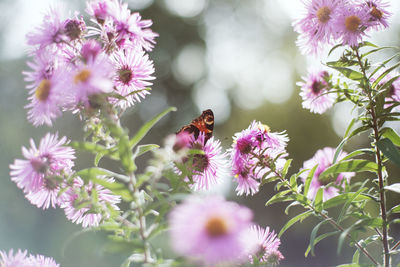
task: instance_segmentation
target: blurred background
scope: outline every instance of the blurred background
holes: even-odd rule
[[[252,120],[259,120],[278,132],[286,130],[290,138],[288,150],[293,160],[292,173],[300,168],[303,161],[312,157],[316,150],[326,146],[337,146],[352,115],[350,106],[342,103],[323,115],[316,115],[302,109],[299,89],[295,84],[310,66],[319,66],[321,59],[308,58],[301,55],[295,45],[296,36],[291,26],[292,20],[303,13],[301,0],[129,0],[130,8],[140,12],[145,19],[152,19],[154,23],[152,30],[160,34],[155,48],[149,55],[155,62],[156,78],[151,95],[128,111],[123,118],[123,124],[133,133],[145,121],[169,106],[176,106],[179,110],[163,119],[145,139],[145,143],[162,144],[165,135],[173,133],[199,115],[202,110],[211,108],[215,115],[215,136],[220,139],[225,148],[230,147],[233,134],[247,127]],[[47,131],[56,132],[78,141],[82,136],[82,124],[78,118],[68,114],[57,120],[53,128],[46,127],[34,128],[26,119],[27,92],[21,72],[27,69],[25,34],[41,21],[43,13],[53,1],[45,0],[0,0],[0,141],[0,250],[27,249],[30,253],[50,256],[63,266],[120,266],[124,256],[107,253],[103,248],[104,234],[97,232],[75,234],[82,228],[67,220],[60,209],[41,210],[30,204],[9,177],[9,165],[17,158],[21,158],[21,146],[28,146],[29,137],[37,142]],[[280,266],[331,266],[349,262],[354,249],[346,247],[340,257],[336,255],[337,237],[328,239],[317,245],[315,257],[304,258],[310,231],[317,221],[311,218],[289,229],[281,239],[281,251],[285,258]],[[263,206],[273,193],[273,184],[267,184],[256,196],[236,198],[234,191],[235,186],[228,181],[222,189],[228,198],[249,206],[255,212],[255,219],[261,226],[269,226],[278,232],[289,218],[284,212],[285,205]],[[379,45],[399,45],[400,31],[399,18],[400,2],[390,0],[392,13],[390,29],[372,34],[371,41]],[[85,2],[80,0],[64,1],[69,10],[80,10],[84,15]],[[84,154],[77,154],[82,157],[76,164],[76,170],[89,166],[93,161]],[[365,136],[349,143],[346,149],[350,150],[368,144]],[[396,202],[395,196],[390,196],[389,206]],[[290,215],[300,211],[292,208]]]

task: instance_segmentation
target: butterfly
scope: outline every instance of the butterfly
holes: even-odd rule
[[[212,138],[214,123],[214,115],[211,109],[206,109],[208,110],[204,110],[200,116],[194,119],[193,119],[191,123],[182,127],[176,134],[178,134],[182,132],[186,132],[190,134],[194,134],[192,135],[197,139],[201,131],[202,132],[204,133],[205,138],[204,142],[206,143],[208,139]]]

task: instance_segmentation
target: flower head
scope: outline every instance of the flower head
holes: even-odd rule
[[[235,203],[226,201],[220,197],[214,196],[210,196],[204,199],[197,197],[193,197],[188,199],[182,204],[173,209],[169,215],[169,219],[172,247],[181,255],[201,261],[205,264],[213,265],[219,263],[233,263],[245,260],[247,249],[243,238],[251,224],[252,216],[251,210]]]
[[[352,46],[356,46],[362,39],[366,35],[365,32],[369,25],[369,13],[366,13],[365,10],[353,5],[348,5],[342,9],[340,13],[335,17],[334,25],[338,35],[337,36],[343,44],[346,44]]]
[[[11,179],[16,183],[19,188],[23,189],[26,193],[31,192],[35,192],[49,185],[49,181],[55,177],[61,177],[66,174],[71,174],[75,156],[72,148],[65,146],[68,142],[66,136],[59,139],[57,134],[54,135],[49,133],[40,141],[39,147],[37,148],[33,140],[29,140],[32,148],[28,149],[24,147],[21,150],[26,160],[16,159],[10,167],[11,171],[10,170]]]
[[[79,177],[74,180],[74,184],[62,195],[63,199],[60,205],[64,210],[67,218],[73,222],[78,224],[82,224],[83,227],[96,227],[104,220],[109,218],[110,214],[109,208],[111,207],[114,210],[119,210],[119,208],[116,204],[120,203],[121,197],[113,194],[111,191],[98,184],[94,184],[90,181],[88,184],[84,184],[83,180]],[[88,203],[87,205],[78,209],[77,206],[81,206],[82,203]],[[96,191],[96,200],[93,200],[93,191]],[[82,192],[88,194],[87,199],[82,196]],[[113,182],[113,179],[108,179],[107,182]]]
[[[297,20],[293,23],[294,29],[299,35],[297,43],[303,53],[308,54],[316,54],[321,51],[324,44],[331,43],[332,38],[335,34],[335,29],[333,19],[336,15],[343,8],[344,2],[341,0],[308,0],[306,3],[306,15]]]
[[[277,265],[280,260],[284,259],[283,255],[279,251],[280,240],[274,231],[270,231],[269,227],[263,228],[257,225],[253,225],[249,230],[248,237],[246,238],[252,239],[256,244],[256,248],[254,252],[249,255],[250,261],[253,265],[253,256],[258,257],[259,263],[264,264],[272,264]]]
[[[127,99],[119,102],[122,107],[128,107],[133,105],[135,101],[140,101],[140,97],[144,98],[149,93],[145,88],[152,85],[151,80],[156,79],[152,75],[154,72],[153,62],[149,58],[147,54],[142,50],[132,49],[120,49],[114,54],[113,61],[116,70],[116,74],[114,78],[114,83],[116,88],[116,92]]]
[[[388,21],[388,19],[391,15],[391,13],[387,11],[390,5],[388,2],[385,2],[381,0],[364,0],[359,4],[362,9],[364,9],[367,14],[369,14],[368,19],[368,26],[373,29],[378,30],[383,28],[387,28],[389,26]]]
[[[303,108],[308,109],[314,113],[322,114],[327,110],[332,107],[336,99],[336,96],[330,93],[329,94],[330,86],[327,81],[329,74],[325,71],[321,71],[316,73],[310,72],[308,77],[303,77],[304,82],[298,82],[297,85],[301,86],[301,90],[300,95],[303,101],[302,104]]]
[[[111,93],[113,90],[113,85],[111,77],[113,72],[113,68],[108,58],[104,55],[98,55],[93,61],[89,61],[85,64],[81,63],[75,69],[70,71],[69,76],[69,83],[70,89],[74,94],[75,98],[72,104],[77,105],[81,104],[86,107],[93,106],[93,103],[90,103],[90,98],[95,95],[107,93]]]
[[[18,250],[16,254],[14,255],[12,248],[8,253],[8,255],[6,252],[0,251],[0,266],[3,267],[59,267],[59,263],[58,265],[52,258],[45,257],[42,255],[29,255],[29,257],[27,257],[27,252],[26,250],[22,252],[21,250]]]
[[[268,126],[264,125],[259,122],[253,121],[248,128],[234,135],[233,140],[232,148],[229,150],[231,155],[233,175],[237,178],[238,185],[236,189],[238,195],[247,194],[245,195],[258,193],[260,183],[263,178],[267,178],[275,172],[278,172],[283,166],[286,161],[284,158],[286,155],[286,146],[288,139],[285,134],[271,132]]]
[[[109,4],[110,0],[95,0],[86,3],[86,12],[95,19],[96,22],[102,25],[105,21],[108,15]]]
[[[42,24],[40,26],[36,27],[35,31],[31,32],[27,34],[27,38],[28,44],[34,46],[38,46],[40,49],[52,44],[60,44],[68,39],[67,38],[64,32],[64,21],[60,18],[62,18],[62,8],[59,6],[52,6],[43,18]]]
[[[139,13],[131,13],[126,3],[123,4],[118,0],[109,1],[108,14],[112,19],[113,23],[113,27],[115,31],[116,41],[117,44],[122,47],[131,46],[149,51],[151,51],[155,43],[155,38],[159,35],[148,28],[152,25],[152,20],[142,20],[142,19]]]
[[[341,173],[329,181],[322,181],[320,178],[320,174],[332,165],[336,148],[326,147],[325,148],[318,150],[312,158],[308,160],[303,163],[303,169],[308,169],[308,171],[303,172],[300,177],[305,181],[311,169],[316,165],[318,165],[314,173],[310,186],[307,197],[310,199],[314,199],[317,192],[322,186],[323,190],[323,200],[325,201],[333,197],[338,195],[340,188],[344,188],[344,179],[348,182],[355,174],[352,172]],[[337,161],[343,159],[347,155],[345,152],[340,152]],[[329,183],[333,181],[333,185]],[[330,184],[330,186],[326,185]]]
[[[191,138],[189,148],[194,149],[202,150],[202,154],[189,155],[183,159],[185,165],[192,174],[191,179],[193,183],[191,186],[193,190],[209,190],[214,185],[220,183],[225,175],[227,175],[227,170],[228,162],[226,158],[227,154],[222,152],[221,144],[219,140],[215,140],[214,136],[205,142],[205,135],[201,132],[197,139],[192,135],[189,137]]]

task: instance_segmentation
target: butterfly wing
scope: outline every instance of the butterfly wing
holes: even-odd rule
[[[201,115],[193,120],[192,121],[189,125],[186,125],[181,128],[176,134],[178,134],[182,132],[186,132],[190,134],[193,134],[196,140],[201,132],[203,132],[205,136],[205,142],[212,137],[213,130],[214,124],[214,115],[211,109],[206,109],[208,110],[203,111]]]

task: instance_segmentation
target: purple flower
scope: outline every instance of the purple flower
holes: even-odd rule
[[[334,27],[337,32],[337,36],[343,44],[346,44],[352,46],[357,46],[360,41],[362,41],[363,36],[365,36],[365,31],[369,25],[369,13],[366,13],[364,9],[358,7],[353,5],[348,5],[340,10],[342,11],[338,13],[334,20]]]
[[[398,78],[394,81],[393,81],[389,88],[388,94],[387,95],[385,99],[385,102],[400,102],[400,78]],[[400,106],[395,106],[393,110],[397,112],[399,112],[400,110]],[[394,104],[387,103],[386,105],[385,103],[385,108],[386,108],[393,105]]]
[[[95,61],[96,57],[100,54],[101,50],[101,45],[96,41],[92,39],[90,39],[83,44],[81,50],[81,54],[84,60],[84,62],[91,62]]]
[[[54,44],[59,44],[67,40],[67,38],[64,33],[64,21],[60,18],[62,18],[62,8],[59,6],[52,6],[43,18],[41,26],[36,27],[35,31],[31,32],[27,34],[27,41],[29,45],[39,46],[39,48],[43,48],[49,45]]]
[[[86,107],[90,107],[92,103],[90,103],[90,97],[96,95],[106,93],[111,93],[113,90],[113,85],[111,77],[113,72],[113,68],[108,58],[104,55],[98,55],[93,61],[89,61],[85,64],[79,63],[77,67],[69,73],[69,82],[70,90],[74,93],[75,97],[74,102],[71,104],[77,105],[81,104]]]
[[[37,148],[33,140],[30,140],[31,148],[29,149],[23,147],[22,150],[25,160],[17,159],[10,166],[11,171],[10,172],[11,180],[15,182],[19,188],[23,189],[25,193],[33,192],[37,192],[42,189],[43,186],[50,186],[49,190],[54,187],[52,182],[55,177],[61,177],[72,172],[71,168],[73,167],[75,158],[73,149],[64,145],[68,143],[66,136],[59,139],[57,134],[54,135],[49,133],[40,141],[39,147]]]
[[[8,253],[7,255],[7,252],[0,251],[0,266],[5,267],[29,267],[28,262],[26,258],[27,251],[26,250],[24,251],[18,250],[15,256],[12,248]]]
[[[63,88],[64,76],[62,72],[61,62],[62,60],[55,50],[50,48],[44,48],[33,53],[34,57],[33,62],[28,62],[28,66],[33,70],[23,72],[26,81],[30,83],[27,86],[30,95],[29,97],[30,103],[24,107],[28,109],[28,120],[35,126],[46,124],[50,126],[52,125],[52,121],[61,115],[61,109],[64,104],[65,99],[69,99],[67,93]]]
[[[353,172],[340,173],[337,177],[330,181],[320,181],[319,178],[320,174],[332,165],[333,160],[336,149],[329,147],[325,147],[325,148],[318,150],[312,158],[308,160],[303,163],[303,169],[311,170],[315,165],[318,165],[311,182],[307,197],[312,200],[315,196],[319,188],[323,187],[323,200],[325,201],[339,194],[339,189],[344,187],[344,183],[343,178],[349,183],[351,177],[355,175]],[[348,154],[342,151],[337,158],[337,162],[344,158]],[[309,173],[309,171],[305,171],[300,176],[304,183]],[[334,182],[335,185],[327,186],[330,182]]]
[[[42,255],[30,255],[28,259],[31,267],[59,267],[60,265],[56,263],[54,259],[52,258],[46,257]]]
[[[249,257],[251,264],[253,264],[253,257],[258,257],[259,263],[264,264],[269,264],[276,265],[284,258],[278,249],[280,245],[280,240],[274,231],[270,231],[269,227],[265,228],[265,229],[257,225],[253,225],[249,230],[247,238],[253,240],[248,242],[256,242],[256,248],[253,253],[250,254]]]
[[[121,197],[113,194],[111,191],[98,184],[93,184],[90,180],[88,184],[84,184],[83,180],[79,177],[74,180],[74,184],[63,194],[60,207],[64,209],[66,217],[74,223],[80,224],[84,227],[96,227],[104,220],[110,218],[110,208],[114,210],[119,210],[119,208],[116,204],[120,203]],[[97,201],[92,200],[94,190],[96,194]],[[88,196],[89,199],[83,198],[81,192]],[[81,206],[85,203],[88,204],[78,209],[77,206]],[[108,179],[107,182],[113,182],[113,179]]]
[[[343,7],[344,3],[342,0],[308,0],[305,4],[307,13],[300,19],[296,20],[293,24],[295,31],[299,33],[297,44],[303,53],[308,54],[318,54],[326,43],[331,43],[332,38],[335,34],[335,27],[333,23],[333,18],[340,12]]]
[[[229,202],[220,197],[214,196],[209,196],[206,198],[192,197],[188,199],[183,203],[172,210],[169,216],[170,232],[172,245],[176,252],[183,256],[187,257],[200,261],[206,265],[214,265],[220,263],[233,263],[242,262],[246,260],[248,248],[243,240],[248,228],[251,226],[252,214],[251,210],[246,207],[240,206],[233,202]]]
[[[127,46],[131,46],[144,49],[147,51],[151,51],[155,43],[155,38],[159,35],[148,28],[152,25],[152,20],[142,20],[139,13],[131,13],[126,3],[122,4],[120,0],[114,0],[110,2],[108,11],[108,15],[112,18],[116,35],[116,43],[120,46],[124,47]]]
[[[219,140],[215,140],[213,136],[205,143],[205,135],[201,132],[197,139],[192,135],[190,137],[191,139],[189,148],[202,150],[205,154],[196,154],[192,156],[185,157],[183,160],[186,166],[193,174],[191,177],[193,183],[190,187],[194,190],[209,190],[212,186],[221,182],[224,176],[228,174],[227,167],[228,167],[227,154],[222,152],[221,143]],[[186,178],[187,182],[189,179],[187,176]],[[179,169],[177,172],[180,173]]]
[[[105,21],[108,15],[108,12],[109,0],[94,0],[96,1],[91,1],[86,3],[86,12],[91,16],[95,18],[95,21],[102,25]]]
[[[388,19],[391,15],[391,13],[386,10],[391,5],[387,2],[383,2],[382,0],[364,0],[359,4],[361,8],[365,10],[364,12],[368,13],[369,15],[368,22],[368,26],[373,29],[378,30],[383,28],[387,28],[389,26],[388,21]]]
[[[146,94],[150,94],[145,88],[153,85],[149,80],[156,79],[152,75],[154,72],[153,62],[149,58],[147,54],[142,50],[132,49],[120,49],[114,54],[113,59],[114,65],[116,69],[116,74],[114,78],[114,83],[117,93],[126,98],[126,100],[119,101],[119,103],[123,108],[131,106],[137,101],[140,101],[140,97],[144,98]]]
[[[8,253],[8,255],[6,252],[0,251],[0,266],[3,267],[59,267],[59,263],[58,265],[54,260],[55,259],[45,257],[42,255],[29,255],[29,257],[26,256],[27,252],[26,250],[22,252],[21,250],[18,250],[16,254],[14,255],[12,248]]]
[[[273,175],[283,167],[286,161],[284,158],[286,155],[286,146],[288,139],[286,135],[281,133],[276,133],[270,132],[269,126],[264,125],[259,122],[253,121],[248,128],[234,135],[232,147],[229,151],[231,155],[232,167],[233,174],[237,179],[238,185],[236,189],[238,195],[246,194],[247,195],[251,194],[252,195],[258,192],[260,183],[263,178],[267,178]]]
[[[81,38],[86,29],[86,25],[82,17],[78,19],[78,15],[75,15],[75,18],[64,21],[63,30],[64,28],[64,34],[68,37],[69,41],[73,41]]]
[[[301,86],[301,90],[300,95],[303,101],[302,104],[303,108],[308,109],[314,113],[322,114],[327,110],[332,107],[336,99],[336,95],[329,93],[330,86],[327,80],[329,78],[329,74],[325,71],[321,71],[316,73],[310,72],[307,77],[302,77],[305,82],[298,82],[297,85]]]

